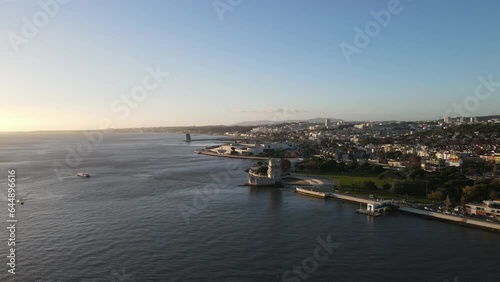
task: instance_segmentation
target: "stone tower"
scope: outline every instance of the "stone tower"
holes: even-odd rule
[[[274,179],[276,183],[281,183],[281,177],[282,173],[281,169],[280,160],[278,159],[269,159],[268,168],[268,178],[273,179]]]

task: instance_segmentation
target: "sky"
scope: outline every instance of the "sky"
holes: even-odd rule
[[[254,120],[291,120],[324,117],[352,120],[420,120],[439,119],[445,116],[475,116],[500,114],[500,1],[428,0],[308,0],[121,0],[50,0],[30,1],[0,0],[0,131],[71,130],[135,127],[209,125],[230,124]]]

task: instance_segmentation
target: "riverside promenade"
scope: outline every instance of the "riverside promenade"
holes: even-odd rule
[[[500,232],[500,223],[489,222],[482,220],[473,219],[471,218],[444,214],[437,212],[428,211],[405,206],[400,206],[399,211],[411,214],[450,222],[467,226],[479,228],[496,232]]]
[[[406,206],[400,206],[398,210],[401,212],[413,215],[425,217],[448,222],[462,225],[496,232],[500,232],[500,224],[498,223],[490,222],[464,217],[442,214],[442,213],[419,209]],[[324,191],[320,191],[322,186],[330,186],[330,181],[323,181],[316,178],[309,177],[305,177],[301,175],[300,178],[305,178],[301,180],[308,181],[308,186],[313,186],[316,192],[324,193],[326,198],[332,198],[355,203],[368,204],[374,204],[376,201],[369,199],[338,193]],[[231,158],[242,159],[263,160],[267,160],[267,157],[239,156],[218,154],[202,150],[196,150],[195,153],[211,156]]]
[[[500,223],[488,222],[483,220],[479,220],[471,218],[444,214],[437,212],[419,209],[406,206],[400,206],[398,211],[409,214],[419,216],[430,218],[453,223],[462,225],[496,232],[500,232]],[[334,193],[329,193],[329,197],[331,198],[343,200],[351,202],[366,204],[372,204],[376,202],[369,199],[345,195],[346,194]]]
[[[374,204],[376,201],[364,198],[356,197],[338,193],[330,193],[328,197],[342,200],[356,203],[369,204]]]

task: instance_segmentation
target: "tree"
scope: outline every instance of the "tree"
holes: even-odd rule
[[[351,185],[352,189],[359,190],[357,189],[363,188],[363,186],[361,182],[357,180],[353,180]]]
[[[498,196],[497,192],[493,191],[491,191],[489,195],[489,196],[491,200],[495,200]]]
[[[446,209],[450,209],[449,208],[452,204],[450,199],[448,194],[446,197],[445,203]]]
[[[268,172],[268,167],[266,166],[262,166],[258,168],[256,172],[259,174],[267,174]]]
[[[392,189],[392,184],[388,183],[384,183],[386,184],[383,184],[382,189],[385,191],[390,191],[391,187]]]
[[[402,179],[406,178],[398,171],[392,170],[385,170],[385,171],[381,173],[378,177],[380,179]]]
[[[363,189],[368,190],[377,190],[378,188],[374,182],[372,181],[365,181],[363,184]]]
[[[325,171],[327,171],[334,172],[338,170],[338,166],[336,161],[332,160],[329,160],[320,165],[320,170]]]
[[[298,168],[301,170],[307,170],[312,171],[317,170],[319,169],[321,165],[321,161],[313,159],[308,159],[306,160],[300,164]]]
[[[384,166],[378,165],[373,165],[371,170],[372,170],[373,173],[380,174],[384,172],[386,170],[382,167]]]
[[[336,190],[342,191],[342,186],[340,182],[338,182],[336,186]]]
[[[443,193],[440,191],[438,190],[428,194],[428,199],[435,201],[441,201],[443,197]]]
[[[475,154],[478,155],[483,155],[485,154],[485,150],[481,148],[476,148],[474,151]],[[474,143],[476,140],[476,139],[472,142]],[[479,143],[482,141],[478,141]]]
[[[421,157],[414,155],[410,155],[408,158],[410,168],[419,169],[421,166]]]
[[[345,172],[347,170],[347,166],[344,162],[340,162],[336,165],[338,166],[338,171],[341,172]]]
[[[353,171],[359,167],[359,163],[355,162],[352,162],[347,165],[348,170]]]
[[[421,180],[425,179],[426,174],[425,171],[419,168],[417,169],[408,170],[407,174],[410,179],[414,180],[421,179]]]
[[[285,159],[281,159],[280,162],[281,169],[284,171],[288,171],[291,167],[291,162],[289,160]]]

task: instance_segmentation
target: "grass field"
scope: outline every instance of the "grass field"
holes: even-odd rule
[[[378,179],[378,175],[374,174],[364,173],[351,172],[347,173],[320,173],[308,174],[313,175],[320,177],[326,178],[333,179],[340,183],[343,188],[348,188],[352,187],[353,182],[357,182],[357,183],[361,184],[366,181],[373,181],[377,187],[381,189],[383,185],[390,182],[383,180]]]
[[[403,200],[404,197],[401,195],[391,193],[391,192],[382,190],[382,186],[387,183],[394,183],[383,179],[378,179],[378,175],[366,173],[353,172],[343,173],[327,173],[315,172],[313,173],[307,173],[307,175],[314,177],[325,178],[332,179],[341,184],[342,192],[347,192],[354,195],[365,196],[373,195],[377,198],[391,199],[398,200]],[[375,190],[365,190],[353,189],[352,184],[355,182],[361,185],[366,181],[373,181],[379,189]],[[409,200],[415,203],[431,203],[431,201],[425,199],[425,197],[412,196]]]

